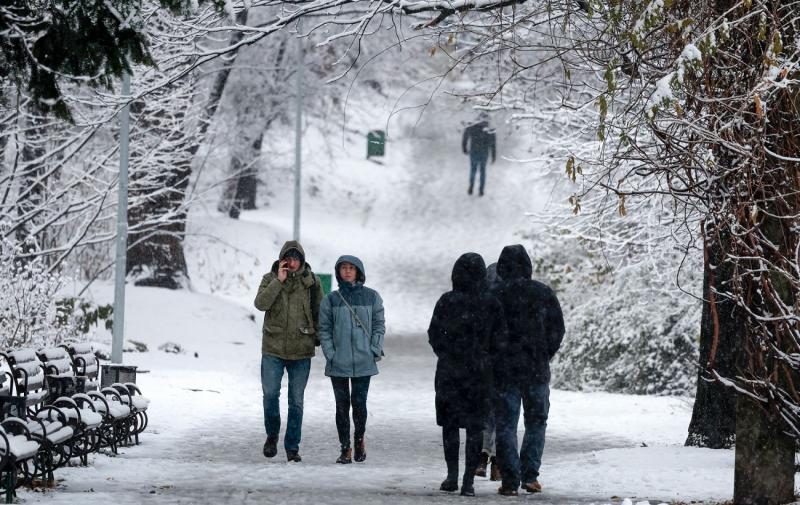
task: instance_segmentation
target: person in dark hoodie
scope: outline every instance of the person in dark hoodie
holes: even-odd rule
[[[486,291],[486,268],[482,257],[475,253],[466,253],[457,260],[452,271],[453,290],[443,294],[436,304],[428,331],[429,342],[438,359],[435,378],[435,400],[437,424],[442,427],[444,453],[447,466],[447,476],[440,486],[440,490],[450,492],[458,490],[459,444],[459,429],[466,429],[465,467],[461,489],[461,495],[474,496],[474,478],[482,446],[482,433],[489,408],[491,385],[489,358],[493,351],[493,338],[505,339],[505,324],[499,302]]]
[[[336,404],[336,422],[341,452],[336,462],[343,464],[351,463],[354,457],[356,462],[362,462],[367,458],[364,440],[367,416],[367,397],[371,376],[378,374],[377,362],[382,358],[385,327],[383,302],[377,291],[364,286],[366,277],[362,261],[354,256],[346,255],[340,257],[335,264],[335,272],[339,288],[325,296],[320,307],[320,338],[322,350],[326,360],[325,374],[331,378]],[[350,408],[352,404],[353,413],[355,456],[351,448],[350,429]]]
[[[500,280],[491,291],[497,298],[502,306],[508,328],[503,339],[498,339],[493,357],[494,382],[496,389],[495,418],[497,430],[497,455],[502,469],[502,485],[497,492],[504,495],[516,495],[519,485],[528,492],[540,492],[542,488],[538,480],[545,439],[545,433],[549,409],[550,362],[559,348],[565,331],[562,312],[557,297],[550,287],[532,279],[532,266],[529,256],[522,245],[510,245],[503,249],[497,264],[497,273]],[[525,432],[521,449],[517,452],[517,430],[521,402],[524,410]]]
[[[281,421],[279,400],[282,377],[285,369],[288,375],[288,413],[284,444],[288,462],[300,462],[299,448],[302,424],[304,392],[310,372],[310,358],[315,355],[315,345],[318,345],[319,309],[323,294],[321,283],[306,261],[303,247],[296,241],[287,241],[282,248],[278,260],[273,263],[271,271],[263,276],[254,303],[258,310],[266,312],[263,324],[261,373],[264,419],[267,439],[263,447],[263,453],[268,459],[277,455],[277,445]]]
[[[472,196],[476,173],[480,171],[479,192],[479,196],[483,196],[485,187],[486,175],[486,165],[490,152],[493,164],[496,158],[496,135],[494,129],[489,126],[489,114],[484,111],[479,114],[477,122],[469,126],[464,130],[462,138],[462,150],[464,154],[469,154],[470,160],[470,170],[468,194]]]

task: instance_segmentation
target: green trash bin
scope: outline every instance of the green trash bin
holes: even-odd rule
[[[324,294],[326,295],[331,292],[332,288],[332,274],[317,274],[320,279]]]
[[[385,156],[385,132],[382,130],[374,130],[367,133],[367,160],[372,156]]]

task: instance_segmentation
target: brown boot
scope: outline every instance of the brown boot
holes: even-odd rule
[[[366,458],[366,451],[364,439],[360,438],[361,439],[356,439],[355,444],[355,449],[354,460],[357,462],[363,462]]]
[[[475,472],[475,476],[486,477],[487,471],[487,466],[489,459],[489,455],[485,452],[481,452],[478,466]]]
[[[529,483],[522,483],[521,488],[530,493],[537,493],[542,491],[542,487],[538,480],[535,480]]]
[[[496,457],[491,457],[490,476],[490,481],[501,481],[502,477],[499,464],[496,459]]]
[[[341,464],[348,464],[352,463],[352,452],[351,448],[347,447],[342,447],[340,456],[337,458],[336,463]]]

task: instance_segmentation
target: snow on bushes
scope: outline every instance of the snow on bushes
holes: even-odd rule
[[[625,216],[592,211],[600,207],[587,200],[580,215],[560,218],[550,215],[544,232],[526,237],[534,243],[534,277],[552,285],[557,293],[565,316],[566,332],[562,346],[552,363],[554,386],[572,390],[601,390],[620,393],[688,395],[694,394],[702,304],[697,296],[701,291],[703,270],[701,253],[695,246],[683,251],[677,244],[684,243],[693,244],[693,238],[672,228],[671,210],[654,199],[650,201],[631,201]]]

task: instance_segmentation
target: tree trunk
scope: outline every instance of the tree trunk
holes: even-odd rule
[[[231,53],[227,66],[218,72],[209,94],[206,105],[201,111],[197,128],[190,137],[178,138],[186,132],[159,132],[163,137],[172,140],[174,145],[184,145],[176,152],[175,162],[167,172],[153,176],[149,174],[138,189],[141,203],[137,208],[132,207],[129,211],[129,222],[132,226],[162,216],[171,216],[163,222],[129,233],[126,272],[140,275],[134,285],[179,289],[189,275],[183,246],[186,224],[186,214],[183,210],[185,195],[191,175],[191,162],[204,141],[209,127],[217,109],[238,51]],[[243,9],[237,13],[236,20],[238,24],[246,24],[249,10]],[[245,34],[237,30],[231,35],[229,43],[233,45],[240,41]],[[132,193],[136,193],[136,182],[132,177]],[[152,130],[157,132],[158,126],[154,126]],[[149,191],[156,195],[148,197]]]
[[[287,38],[283,38],[278,45],[273,64],[276,69],[274,83],[265,85],[255,98],[251,95],[236,103],[244,107],[237,110],[237,120],[236,129],[238,141],[233,144],[229,172],[229,181],[224,190],[217,207],[220,212],[227,212],[231,218],[238,218],[241,210],[252,210],[256,208],[256,201],[259,165],[264,137],[274,120],[278,118],[285,104],[278,90],[280,86],[284,84],[281,78],[283,71],[283,64],[286,53]],[[263,117],[263,110],[269,111],[267,117]],[[269,98],[267,103],[263,103],[265,96]],[[252,128],[255,123],[257,128]]]
[[[163,123],[164,98],[169,99],[170,93],[182,89],[179,81],[149,98],[155,105],[148,110],[148,104],[141,102],[132,104],[131,111],[133,115],[139,115],[131,155],[131,180],[129,192],[132,201],[127,214],[131,231],[128,236],[128,249],[126,271],[138,276],[134,285],[179,289],[188,275],[183,246],[186,215],[183,209],[186,189],[190,178],[192,157],[187,149],[174,149],[194,140],[187,138],[192,134],[187,130],[185,110],[172,113],[170,121]],[[163,144],[173,153],[168,165],[149,166],[148,156],[158,151]],[[187,88],[192,89],[193,84],[189,84]]]
[[[34,249],[44,241],[44,231],[39,232],[39,236],[35,236],[35,223],[41,221],[44,210],[42,204],[45,198],[46,150],[46,133],[44,123],[44,118],[36,106],[32,105],[28,107],[28,114],[23,120],[26,124],[22,144],[20,148],[22,167],[20,174],[16,204],[18,221],[16,231],[16,240],[23,244],[23,250],[27,252]],[[35,239],[36,243],[28,242]]]
[[[244,159],[240,158],[239,153],[235,153],[231,160],[231,173],[235,178],[234,182],[235,191],[228,191],[233,194],[230,203],[229,217],[237,219],[241,210],[253,210],[256,208],[257,182],[257,161],[260,156],[265,129],[262,129],[258,135],[254,142],[252,142]],[[245,160],[250,160],[249,164]]]
[[[718,238],[707,241],[704,269],[703,309],[701,319],[700,350],[696,396],[691,420],[685,445],[711,448],[716,449],[732,447],[735,440],[736,418],[736,395],[734,390],[716,381],[709,374],[710,365],[721,377],[734,377],[739,344],[745,337],[743,329],[745,321],[741,310],[728,297],[719,297],[714,290],[721,291],[730,281],[733,275],[731,264],[723,261],[724,257]],[[718,332],[715,343],[715,326]]]
[[[783,432],[784,425],[781,420],[771,416],[751,399],[739,394],[736,411],[737,417],[734,492],[734,505],[778,505],[794,502],[794,444],[792,439]]]

